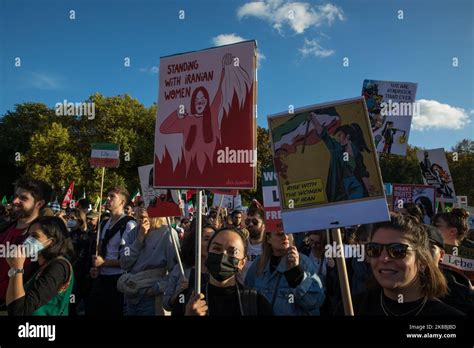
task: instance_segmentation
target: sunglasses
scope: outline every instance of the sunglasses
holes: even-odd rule
[[[390,258],[397,259],[402,259],[406,257],[408,251],[413,249],[408,245],[400,243],[395,243],[385,244],[375,243],[371,242],[366,244],[365,247],[366,255],[371,258],[378,258],[381,254],[385,247]]]
[[[252,225],[257,226],[259,224],[259,220],[255,218],[251,219],[247,219],[245,220],[245,224],[247,225],[254,224]]]

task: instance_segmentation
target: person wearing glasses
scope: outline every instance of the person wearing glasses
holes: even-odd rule
[[[325,230],[321,231],[313,231],[308,233],[306,237],[306,242],[311,248],[309,254],[307,255],[314,265],[316,269],[318,275],[324,286],[327,273],[328,261],[325,255],[325,247],[326,243],[325,239]]]
[[[413,217],[392,212],[391,220],[375,224],[369,241],[364,248],[371,267],[375,282],[366,293],[353,298],[354,315],[406,316],[450,316],[463,315],[463,313],[438,300],[447,294],[448,290],[446,279],[436,265],[431,253],[427,234],[424,228]],[[340,304],[335,314],[342,315],[342,308]]]
[[[187,299],[184,311],[185,315],[190,316],[268,316],[272,315],[272,311],[268,302],[265,298],[255,290],[242,285],[237,279],[236,275],[243,270],[246,260],[246,243],[245,238],[239,229],[226,227],[216,232],[209,241],[207,258],[205,264],[209,277],[207,281],[203,281],[201,293],[196,294],[193,290],[189,299]],[[178,300],[177,310],[180,302]]]

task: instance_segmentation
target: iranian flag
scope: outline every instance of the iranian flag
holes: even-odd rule
[[[134,205],[139,204],[137,203],[141,200],[141,196],[140,191],[138,188],[137,190],[133,195],[131,199],[131,201]]]
[[[103,143],[93,143],[92,146],[91,157],[90,161],[91,167],[101,167],[116,168],[120,165],[119,152],[119,144]]]

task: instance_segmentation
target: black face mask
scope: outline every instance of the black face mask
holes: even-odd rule
[[[240,260],[236,258],[223,253],[221,254],[212,253],[208,253],[205,265],[211,276],[215,279],[219,281],[223,281],[228,279],[234,275],[239,271],[237,267]]]

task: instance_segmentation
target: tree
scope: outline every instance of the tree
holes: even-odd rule
[[[474,203],[474,186],[472,182],[474,175],[474,142],[468,139],[464,139],[456,144],[452,149],[452,152],[448,152],[447,155],[448,162],[456,194],[458,196],[464,195],[468,197],[468,204],[473,205]]]
[[[81,192],[84,188],[88,197],[99,195],[100,188],[101,170],[91,168],[89,162],[92,142],[112,142],[120,145],[121,163],[119,168],[107,170],[104,184],[105,188],[118,185],[124,186],[130,191],[135,191],[139,184],[137,166],[153,163],[154,130],[156,106],[146,108],[137,100],[127,95],[105,97],[97,93],[92,95],[86,102],[93,102],[95,106],[95,118],[72,116],[57,116],[54,110],[43,104],[29,103],[16,105],[14,112],[9,112],[0,120],[0,139],[3,145],[0,151],[3,171],[1,192],[12,192],[11,183],[21,176],[28,176],[44,180],[53,185],[58,196],[62,195],[71,181],[75,181],[75,192]],[[15,156],[18,152],[21,156],[19,161],[15,161]]]
[[[262,194],[262,169],[271,164],[273,160],[269,137],[269,131],[262,127],[257,127],[257,183],[256,190],[249,190],[241,191],[240,193],[242,197],[242,203],[246,205],[250,204],[251,200],[255,198],[262,203],[263,199]]]
[[[390,183],[415,184],[422,184],[423,182],[418,160],[416,154],[418,148],[407,145],[407,153],[405,157],[391,154],[379,154],[379,161],[383,182]]]
[[[45,181],[53,185],[53,187],[58,189],[67,186],[70,181],[74,180],[76,185],[80,186],[82,183],[81,169],[76,156],[72,155],[72,145],[68,130],[60,125],[59,123],[53,122],[50,126],[40,129],[33,133],[30,140],[30,148],[26,153],[23,160],[25,167],[25,171],[28,176]]]

